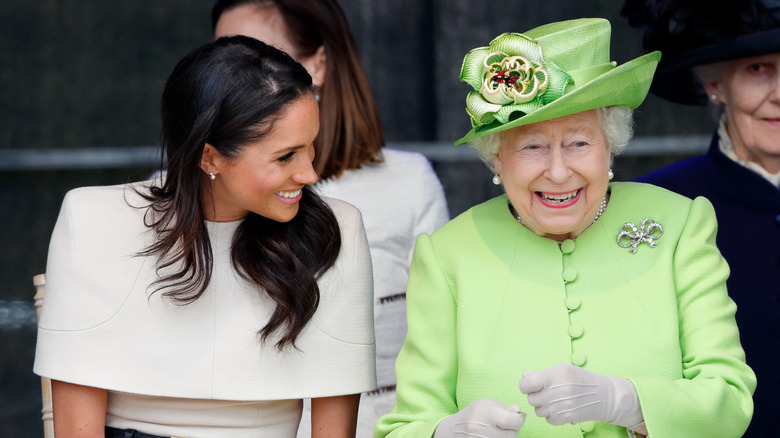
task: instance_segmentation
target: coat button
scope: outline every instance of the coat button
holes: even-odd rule
[[[565,254],[569,254],[574,251],[575,247],[575,243],[574,240],[569,239],[565,239],[561,244],[561,248],[560,246],[561,251]]]
[[[595,425],[593,421],[589,421],[585,422],[579,423],[581,431],[585,433],[588,433],[593,431],[595,427]]]
[[[569,311],[577,310],[581,305],[581,301],[580,298],[576,297],[567,297],[565,301],[565,305]]]
[[[576,366],[582,367],[584,365],[586,361],[586,357],[584,353],[578,352],[576,352],[571,355],[571,363]]]
[[[580,338],[583,334],[584,333],[583,328],[579,325],[574,324],[576,325],[571,325],[568,330],[569,335],[572,339],[576,339]]]
[[[567,268],[563,270],[562,276],[564,281],[568,283],[574,281],[577,277],[577,272],[575,269],[571,268]]]

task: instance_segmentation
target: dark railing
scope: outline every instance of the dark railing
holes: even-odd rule
[[[134,147],[105,147],[58,149],[10,149],[0,150],[0,171],[9,170],[94,169],[99,168],[116,168],[154,166],[159,163],[159,153],[156,146],[136,146]],[[657,137],[640,137],[633,139],[630,145],[622,154],[628,156],[691,155],[704,152],[709,140],[709,136],[661,136]],[[389,148],[421,152],[434,163],[458,162],[478,160],[475,152],[465,146],[457,147],[445,142],[401,142],[387,144]]]

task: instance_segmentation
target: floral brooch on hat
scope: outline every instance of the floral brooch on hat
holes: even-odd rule
[[[471,50],[464,59],[460,79],[470,85],[473,89],[467,97],[467,110],[473,126],[486,125],[496,120],[505,124],[513,112],[520,112],[527,114],[562,96],[567,86],[572,80],[571,76],[551,61],[545,61],[540,45],[532,39],[517,33],[504,33],[493,40],[488,47],[481,47]]]

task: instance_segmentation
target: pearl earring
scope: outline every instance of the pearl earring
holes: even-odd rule
[[[717,100],[717,96],[714,94],[713,93],[710,97],[713,102],[715,102]]]
[[[614,173],[611,168],[610,170],[609,168],[608,175],[608,179],[611,180],[614,178]]]
[[[214,181],[216,178],[216,176],[214,172],[212,170],[210,173],[209,171],[209,176],[210,180]]]
[[[501,183],[501,177],[497,174],[493,176],[492,181],[494,185],[500,185]]]

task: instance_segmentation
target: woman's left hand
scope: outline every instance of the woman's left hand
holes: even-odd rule
[[[504,438],[515,437],[524,424],[526,414],[521,411],[518,405],[507,406],[495,399],[479,399],[474,401],[462,410],[443,419],[436,428],[434,438],[447,438],[457,436],[464,436],[484,438]]]
[[[543,417],[552,425],[574,424],[586,421],[600,421],[632,428],[644,422],[636,390],[628,379],[594,373],[570,364],[560,364],[538,372],[525,371],[519,383],[520,391],[528,395],[528,403],[535,407],[536,416]]]

